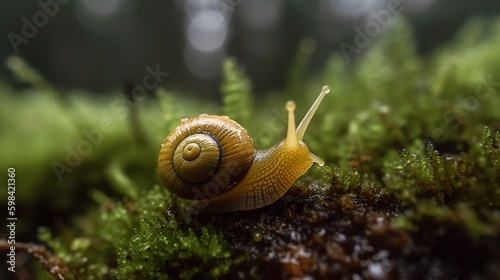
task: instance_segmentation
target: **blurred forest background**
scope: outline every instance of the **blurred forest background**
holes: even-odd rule
[[[140,1],[136,0],[72,0],[10,1],[2,0],[0,33],[5,37],[0,43],[0,58],[3,63],[8,55],[16,54],[22,57],[52,83],[64,89],[81,88],[97,92],[105,92],[111,89],[119,89],[125,80],[141,82],[146,66],[159,64],[162,70],[170,73],[168,80],[163,86],[181,93],[208,99],[217,99],[221,76],[221,63],[225,57],[234,56],[243,65],[252,82],[256,95],[283,88],[293,58],[303,39],[310,38],[315,46],[308,68],[312,74],[323,67],[329,54],[342,51],[338,45],[342,42],[352,45],[357,26],[362,28],[373,16],[374,12],[386,9],[390,2],[400,2],[401,14],[409,20],[415,32],[413,36],[419,53],[425,55],[435,48],[451,39],[457,30],[472,16],[490,16],[500,12],[500,2],[492,0],[466,1],[449,0],[437,1],[430,0],[396,1],[374,0],[255,0],[251,1],[233,0]],[[31,36],[13,46],[12,33],[23,37],[24,16],[31,23],[37,21],[41,26]],[[0,72],[3,79],[12,79],[11,75],[2,62]],[[39,14],[44,9],[40,3],[44,3],[51,11],[47,19]]]

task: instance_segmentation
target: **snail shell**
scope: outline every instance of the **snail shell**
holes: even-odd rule
[[[159,157],[159,173],[165,186],[172,192],[185,199],[196,199],[196,194],[207,193],[215,195],[229,188],[238,182],[247,172],[251,167],[255,154],[253,142],[246,129],[236,122],[225,116],[201,115],[183,123],[172,131],[170,135],[163,142]],[[228,178],[223,181],[219,180],[207,184],[211,179],[221,177],[221,175]]]

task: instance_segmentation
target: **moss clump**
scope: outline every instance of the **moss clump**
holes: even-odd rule
[[[440,155],[431,144],[428,145],[425,153],[413,153],[407,150],[402,150],[399,159],[393,162],[386,170],[385,184],[393,191],[403,204],[404,215],[398,218],[397,223],[401,226],[416,231],[420,231],[423,224],[429,225],[430,222],[436,229],[447,223],[451,223],[461,227],[464,233],[475,239],[483,237],[500,235],[500,229],[497,225],[500,217],[497,210],[500,205],[500,173],[498,167],[500,159],[500,152],[498,148],[498,142],[500,138],[500,131],[493,135],[489,128],[484,128],[479,134],[468,142],[469,146],[468,152],[457,155]]]
[[[228,271],[229,267],[236,262],[231,253],[226,242],[210,228],[202,227],[193,229],[180,227],[174,215],[166,214],[164,218],[162,213],[174,204],[168,194],[157,186],[152,190],[144,194],[136,201],[128,201],[120,203],[114,203],[97,192],[93,195],[99,200],[108,200],[99,211],[93,214],[99,216],[92,219],[79,220],[83,237],[68,236],[62,241],[58,238],[53,238],[50,233],[44,229],[40,231],[39,238],[50,246],[61,259],[75,271],[78,279],[112,279],[116,277],[123,279],[133,278],[138,279],[165,279],[178,278],[182,279],[205,278],[217,278],[222,274]],[[70,246],[62,245],[68,241]]]
[[[174,220],[153,222],[141,220],[139,226],[130,241],[129,248],[119,252],[118,265],[118,276],[125,279],[132,277],[143,279],[167,279],[171,278],[190,279],[207,279],[218,278],[229,270],[233,262],[226,242],[205,227],[195,233],[192,229],[180,232]]]
[[[144,212],[144,216],[139,219],[139,224],[133,230],[133,234],[130,239],[127,246],[118,247],[118,277],[125,279],[132,277],[138,279],[168,279],[172,278],[187,279],[205,279],[218,278],[222,274],[228,271],[230,266],[234,263],[227,243],[218,235],[206,227],[180,229],[175,216],[167,211],[165,218],[149,216],[163,210],[173,204],[158,195],[159,191],[155,189],[137,210],[139,213],[150,207],[146,204],[158,203],[154,211]]]

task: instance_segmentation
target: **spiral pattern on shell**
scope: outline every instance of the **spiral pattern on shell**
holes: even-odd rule
[[[159,174],[165,186],[172,192],[183,198],[190,199],[207,199],[218,195],[236,184],[240,179],[244,177],[251,166],[255,155],[255,151],[252,140],[245,128],[236,122],[225,116],[201,115],[184,122],[171,132],[162,144],[159,156]]]

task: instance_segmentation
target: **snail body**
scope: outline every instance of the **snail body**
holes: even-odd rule
[[[168,135],[162,144],[158,161],[160,178],[169,191],[185,199],[193,200],[192,210],[199,212],[225,212],[249,210],[263,207],[273,203],[288,191],[294,182],[310,168],[314,162],[323,167],[324,161],[310,152],[308,147],[302,140],[307,127],[322,99],[329,91],[328,87],[324,86],[320,94],[300,124],[295,128],[294,104],[292,100],[287,102],[286,107],[288,114],[288,126],[286,138],[268,149],[262,150],[254,150],[252,139],[244,128],[236,122],[225,116],[203,115],[184,121]]]

